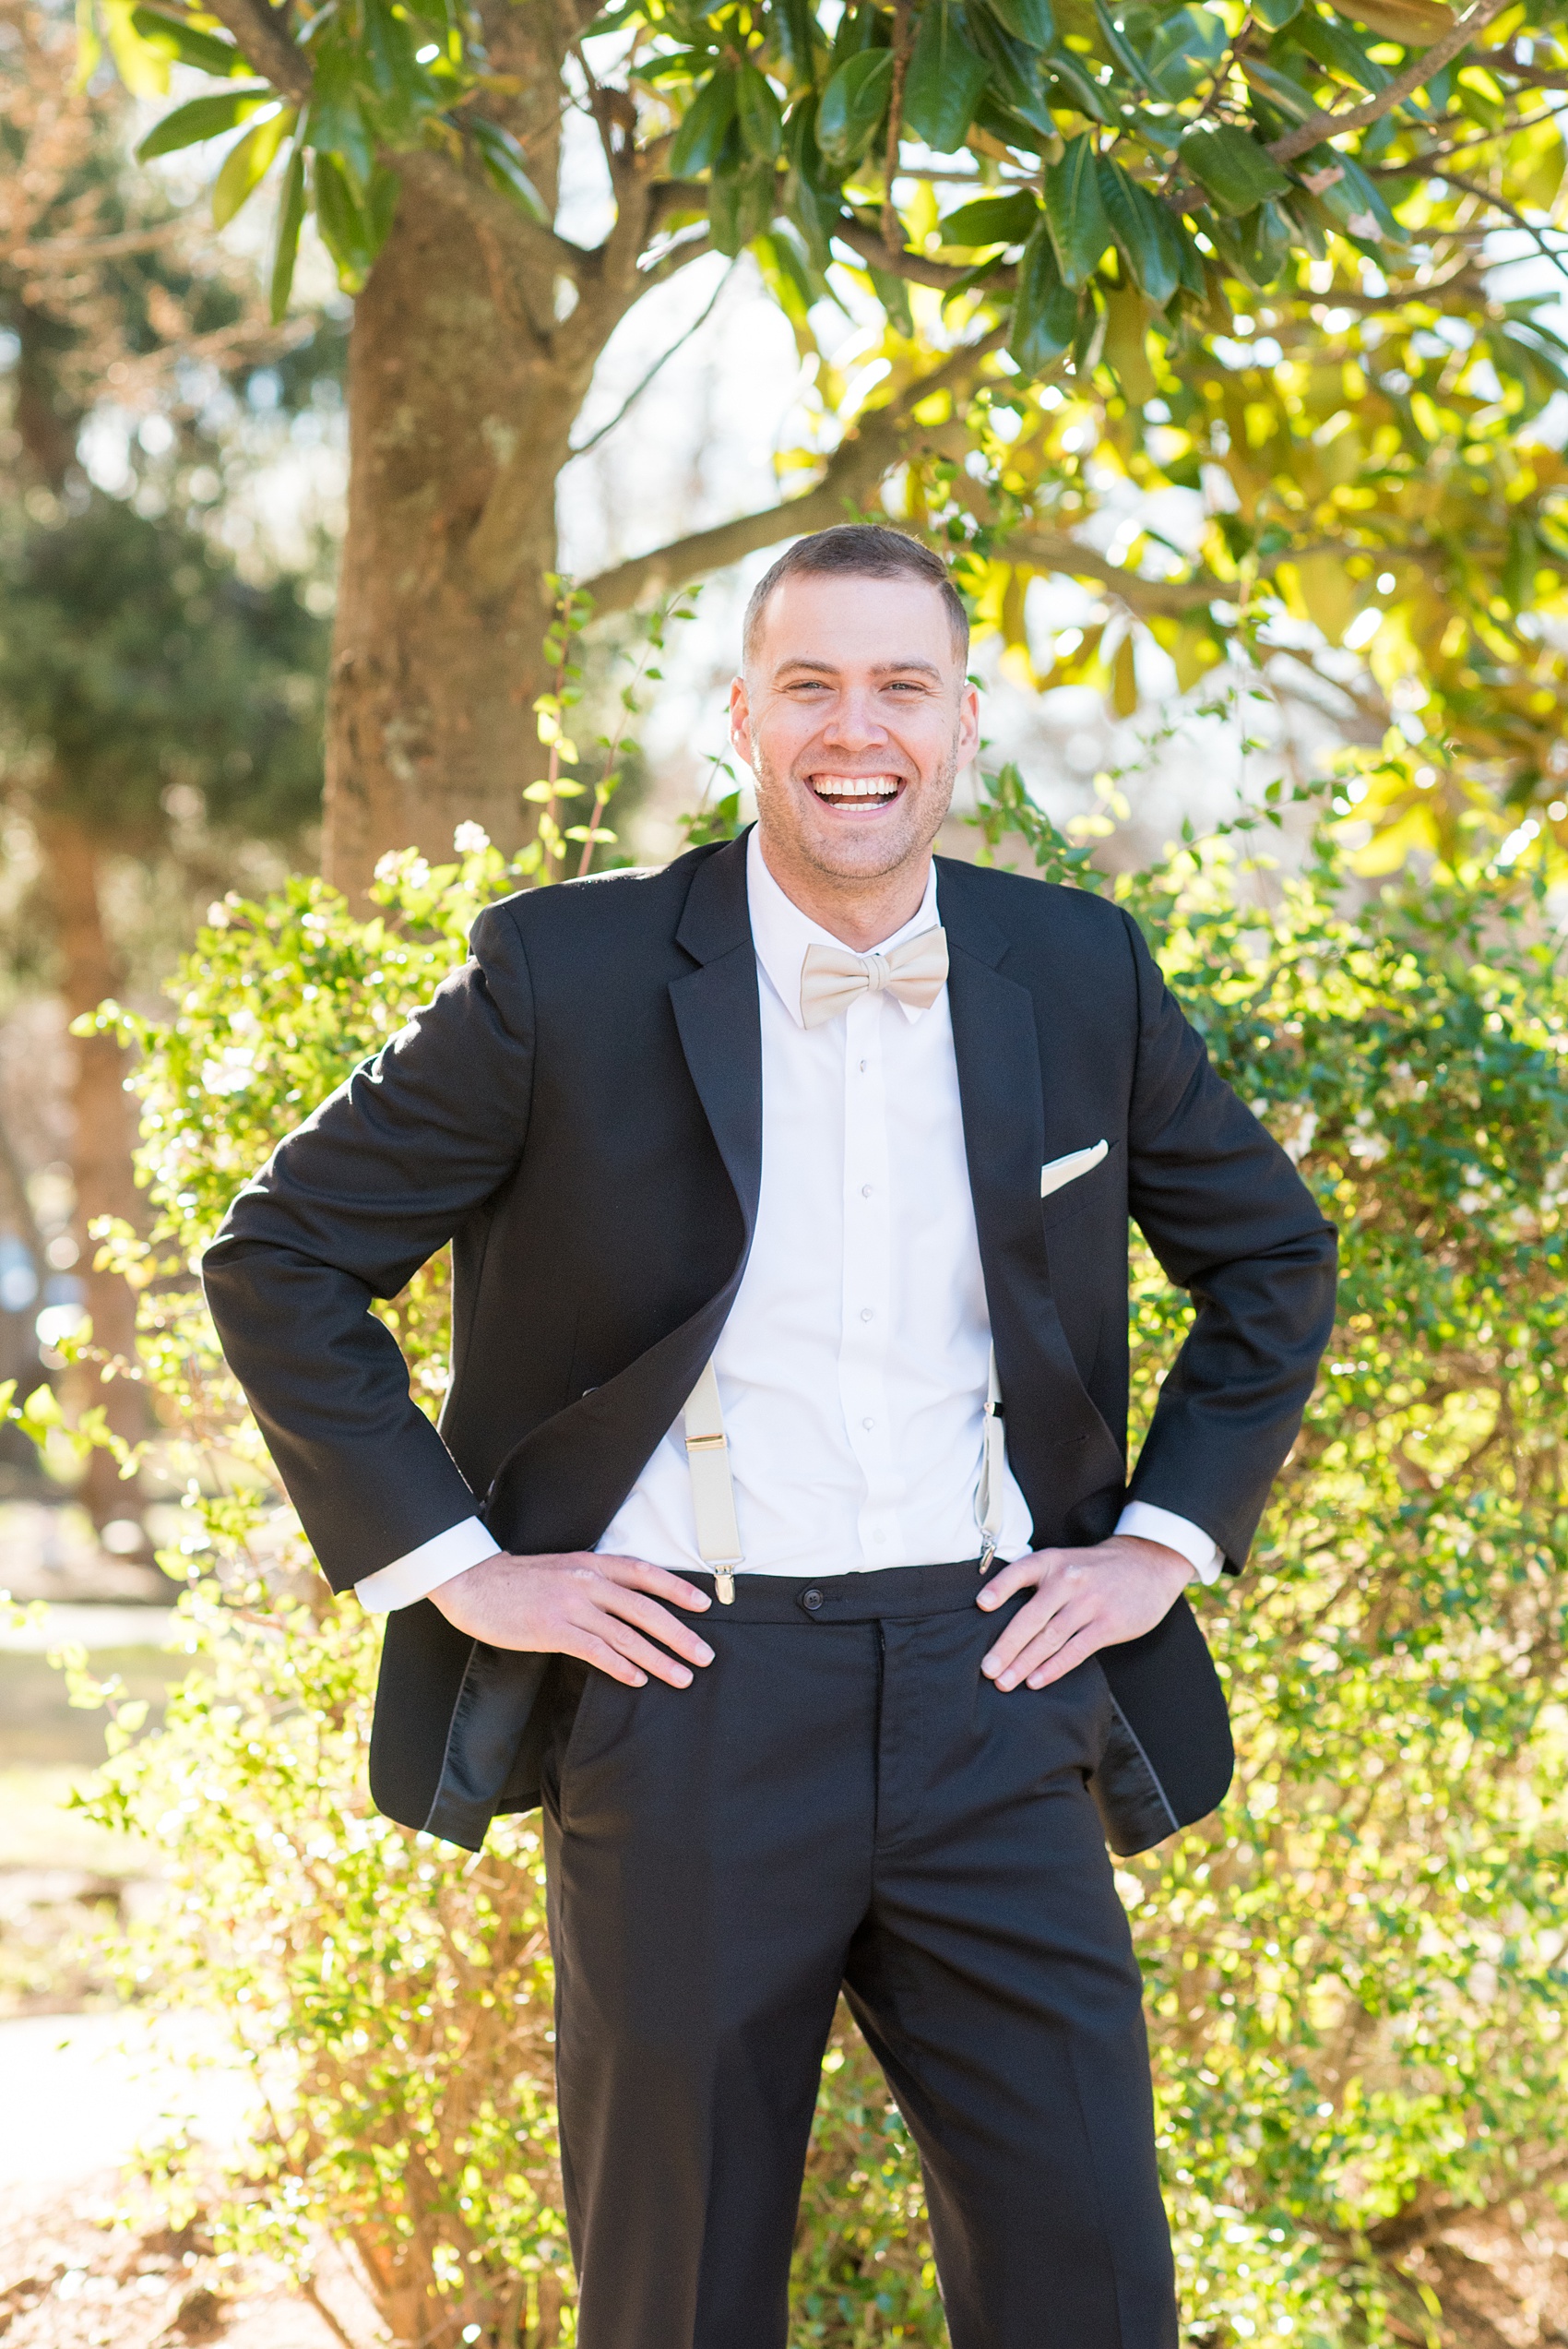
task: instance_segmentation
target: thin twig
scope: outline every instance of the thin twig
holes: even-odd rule
[[[903,94],[909,59],[913,22],[911,0],[895,0],[893,50],[894,63],[885,159],[885,197],[882,221],[883,240],[889,253],[897,252],[903,244],[902,229],[894,201],[894,187],[901,141]]]
[[[1546,244],[1543,233],[1526,219],[1521,210],[1506,199],[1495,195],[1480,185],[1454,174],[1443,173],[1448,185],[1482,201],[1506,216],[1525,233],[1529,236],[1538,251],[1567,280],[1568,268],[1561,256]]]
[[[732,261],[700,314],[653,364],[623,402],[613,416],[585,441],[569,449],[567,461],[586,454],[616,429],[670,360],[692,339],[707,321],[734,272],[739,261]]]

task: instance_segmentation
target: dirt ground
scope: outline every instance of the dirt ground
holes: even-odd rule
[[[137,2192],[115,2171],[107,2171],[43,2191],[23,2188],[0,2190],[0,2337],[6,2349],[181,2349],[181,2344],[223,2342],[226,2349],[341,2349],[345,2336],[300,2297],[289,2279],[259,2263],[242,2264],[217,2253],[197,2226],[172,2233],[146,2202],[137,2216]],[[356,2349],[379,2338],[341,2277],[325,2285],[353,2330],[346,2335]]]

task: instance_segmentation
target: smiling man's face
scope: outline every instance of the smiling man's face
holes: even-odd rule
[[[883,903],[923,888],[929,851],[948,808],[956,774],[978,743],[978,705],[940,593],[917,577],[885,578],[802,573],[785,576],[766,604],[743,674],[731,686],[731,734],[755,779],[763,849],[774,876],[812,912],[814,899],[847,906],[864,896],[868,921],[881,920]]]

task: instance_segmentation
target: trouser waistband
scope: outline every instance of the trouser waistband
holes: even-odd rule
[[[914,1618],[948,1613],[974,1605],[980,1583],[978,1558],[966,1561],[816,1577],[772,1576],[742,1572],[735,1576],[733,1604],[714,1611],[719,1621],[780,1624],[793,1622],[843,1623]],[[683,1579],[711,1592],[716,1579],[709,1573],[683,1571]]]

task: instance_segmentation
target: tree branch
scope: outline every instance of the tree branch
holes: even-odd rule
[[[1064,532],[1039,531],[1009,535],[997,549],[1003,558],[1039,569],[1091,581],[1111,592],[1138,618],[1184,617],[1217,602],[1236,602],[1241,595],[1238,584],[1208,577],[1193,579],[1165,581],[1149,579],[1118,566]]]
[[[872,266],[913,282],[944,291],[967,280],[974,280],[971,268],[932,261],[906,248],[888,249],[879,231],[846,212],[833,227],[831,234],[855,251]],[[982,280],[987,287],[1011,288],[1016,281],[1016,269],[1008,264],[998,264]]]
[[[1517,56],[1515,44],[1509,43],[1497,50],[1479,53],[1471,62],[1495,74],[1505,75],[1537,88],[1551,89],[1568,89],[1568,69],[1562,67],[1543,67],[1523,62]]]
[[[311,94],[314,80],[305,53],[289,38],[266,0],[205,0],[208,10],[232,36],[244,58],[279,91],[298,103],[303,103]]]
[[[1370,126],[1401,103],[1455,58],[1505,6],[1509,0],[1472,0],[1472,5],[1453,27],[1411,64],[1403,68],[1383,90],[1360,104],[1333,114],[1321,113],[1289,130],[1267,146],[1266,152],[1278,163],[1289,162],[1328,138]]]
[[[647,555],[631,560],[584,583],[599,614],[624,610],[695,576],[728,566],[760,549],[840,521],[846,504],[857,505],[901,458],[912,410],[940,389],[954,388],[1005,340],[1005,329],[1000,328],[957,352],[939,368],[908,384],[895,399],[865,413],[828,460],[821,480],[812,489],[773,507],[692,534]],[[947,423],[926,434],[933,447],[954,438],[962,443],[965,424],[957,414]]]

